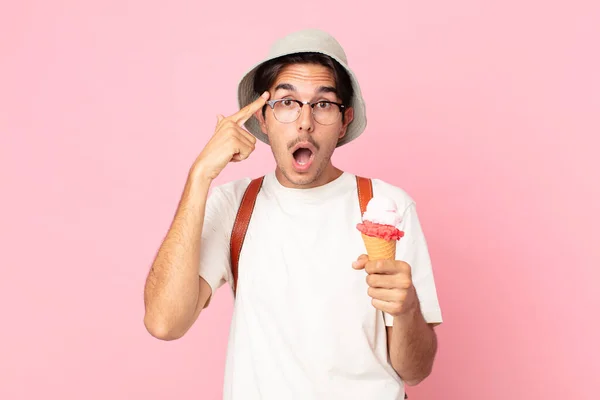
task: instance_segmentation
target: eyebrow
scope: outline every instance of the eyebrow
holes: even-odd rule
[[[282,84],[278,84],[275,88],[275,91],[280,90],[286,90],[294,92],[298,92],[295,86],[291,84],[287,83],[280,83]],[[333,93],[337,95],[339,93],[338,92],[335,87],[329,86],[321,86],[319,87],[318,87],[316,92],[320,94],[321,93]]]

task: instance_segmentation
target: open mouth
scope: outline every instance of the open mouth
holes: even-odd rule
[[[311,150],[307,148],[298,148],[293,154],[295,161],[300,165],[306,165],[309,161],[313,154]]]
[[[305,143],[298,145],[292,149],[293,163],[295,169],[301,172],[307,170],[311,165],[314,158],[315,150],[313,146],[309,144]]]

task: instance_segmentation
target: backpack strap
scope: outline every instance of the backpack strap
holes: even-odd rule
[[[361,212],[361,216],[366,210],[367,205],[373,196],[373,192],[372,183],[371,179],[366,178],[358,176],[356,176],[358,193],[359,203]]]
[[[259,192],[263,182],[264,176],[252,180],[246,189],[236,216],[234,223],[230,240],[230,251],[233,280],[233,289],[234,297],[237,289],[238,271],[238,264],[242,246],[256,201]]]

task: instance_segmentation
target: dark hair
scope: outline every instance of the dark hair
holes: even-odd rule
[[[316,64],[324,66],[330,69],[333,75],[338,96],[343,104],[347,106],[352,106],[352,99],[354,91],[350,77],[344,67],[331,57],[320,53],[311,52],[305,53],[298,53],[282,56],[266,62],[259,67],[254,75],[253,89],[259,95],[271,88],[281,70],[288,65],[293,64]]]

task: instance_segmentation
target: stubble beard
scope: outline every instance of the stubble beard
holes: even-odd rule
[[[315,170],[298,176],[292,171],[292,167],[287,165],[285,161],[289,153],[287,150],[283,149],[278,152],[272,148],[272,151],[278,168],[287,181],[294,185],[299,187],[312,185],[314,182],[318,181],[326,170],[331,160],[334,149],[322,149],[318,152],[327,151],[327,154],[318,163],[311,166],[311,170]]]
[[[276,149],[271,145],[271,150],[275,160],[278,169],[289,183],[299,187],[311,185],[319,179],[327,168],[331,160],[332,156],[338,142],[332,145],[324,146],[320,145],[310,138],[306,140],[310,141],[317,149],[316,159],[317,154],[325,154],[325,155],[318,164],[312,164],[311,169],[315,169],[314,173],[309,172],[295,178],[292,174],[294,173],[291,166],[288,167],[285,162],[290,149],[301,139],[297,138],[286,145],[281,145],[281,147]],[[270,133],[267,126],[267,133],[270,137]]]

